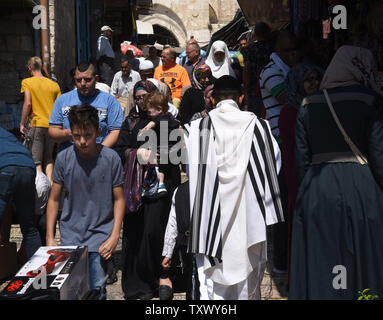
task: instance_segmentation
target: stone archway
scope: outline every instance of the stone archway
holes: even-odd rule
[[[212,24],[217,24],[218,22],[218,17],[216,12],[212,6],[212,5],[209,4],[209,23]]]
[[[157,25],[167,30],[172,34],[179,44],[181,46],[185,45],[187,40],[187,32],[185,27],[182,21],[177,14],[172,11],[171,9],[160,4],[153,4],[153,14],[141,18],[140,21],[151,23],[153,25]]]
[[[156,35],[157,41],[158,42],[162,44],[168,44],[174,47],[178,47],[181,45],[180,44],[172,32],[171,32],[167,29],[159,25],[155,24],[153,27],[154,34]]]

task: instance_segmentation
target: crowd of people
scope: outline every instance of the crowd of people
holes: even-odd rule
[[[149,300],[158,295],[161,300],[172,300],[175,280],[181,280],[188,300],[236,300],[261,299],[261,284],[266,266],[268,240],[273,244],[273,273],[288,273],[289,299],[356,299],[359,291],[368,288],[379,296],[383,296],[383,254],[379,248],[383,225],[383,125],[382,92],[376,83],[376,58],[369,49],[350,45],[341,46],[330,59],[320,64],[301,40],[288,30],[273,32],[265,22],[259,22],[247,37],[240,39],[237,52],[230,51],[225,41],[215,41],[207,54],[194,38],[189,40],[184,53],[178,56],[174,48],[167,46],[159,53],[153,45],[147,57],[136,58],[131,50],[122,56],[118,73],[114,68],[115,55],[109,41],[113,30],[105,25],[98,41],[97,63],[83,62],[70,71],[72,81],[62,95],[58,84],[43,75],[41,59],[34,57],[27,62],[31,78],[23,80],[24,105],[20,126],[24,144],[0,127],[0,226],[4,220],[11,200],[24,238],[27,258],[31,257],[40,245],[56,246],[55,233],[56,220],[60,226],[60,245],[87,245],[89,253],[90,285],[92,289],[102,284],[102,299],[106,299],[106,285],[102,283],[109,268],[116,268],[113,256],[122,230],[121,284],[125,299]],[[46,211],[45,230],[39,232],[36,220],[36,204],[44,198],[46,203],[37,207]],[[337,265],[347,269],[345,282],[334,286]],[[36,171],[47,176],[50,187],[41,195],[42,184],[36,177]],[[268,239],[268,228],[272,230],[272,239]],[[118,279],[112,274],[109,281]]]

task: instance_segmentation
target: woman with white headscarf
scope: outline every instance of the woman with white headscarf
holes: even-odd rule
[[[227,46],[224,41],[215,41],[212,45],[210,52],[207,58],[205,63],[210,67],[213,75],[214,80],[218,79],[223,76],[228,75],[232,76],[232,77],[236,78],[236,75],[234,71],[231,66],[232,62],[231,61],[230,54]]]
[[[291,256],[289,299],[341,299],[354,300],[358,298],[358,292],[368,288],[371,294],[383,297],[383,252],[380,245],[383,241],[383,119],[382,93],[377,87],[374,80],[375,63],[372,53],[367,49],[351,46],[343,46],[336,53],[324,75],[321,85],[322,90],[307,96],[298,111],[296,130],[296,146],[295,153],[299,187],[292,227]],[[363,155],[367,158],[368,164],[363,161]],[[345,131],[351,142],[344,136]]]

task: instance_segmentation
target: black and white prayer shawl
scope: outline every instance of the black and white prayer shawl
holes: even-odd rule
[[[204,255],[204,273],[214,281],[224,285],[233,285],[246,279],[259,262],[259,244],[266,245],[266,226],[284,221],[277,176],[281,165],[279,146],[272,135],[268,122],[257,118],[253,113],[240,111],[233,100],[225,100],[209,113],[208,117],[193,121],[185,127],[185,140],[187,148],[190,191],[191,232],[189,252]],[[231,146],[222,144],[225,139],[232,142]],[[225,155],[228,159],[221,158],[227,149],[229,153]],[[234,139],[231,135],[237,135]]]

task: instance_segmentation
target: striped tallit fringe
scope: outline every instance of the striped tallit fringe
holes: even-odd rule
[[[219,186],[218,171],[216,161],[208,161],[208,154],[214,139],[212,135],[212,122],[209,116],[200,121],[199,131],[204,130],[205,134],[200,136],[198,173],[197,188],[192,211],[191,224],[191,235],[189,245],[189,252],[202,254],[206,255],[211,266],[214,266],[222,262],[222,238],[220,224],[220,204],[218,190]],[[270,130],[266,122],[259,118],[255,126],[247,174],[250,179],[257,201],[254,207],[258,207],[262,214],[264,224],[268,225],[284,221],[277,174],[276,157],[271,135]]]

